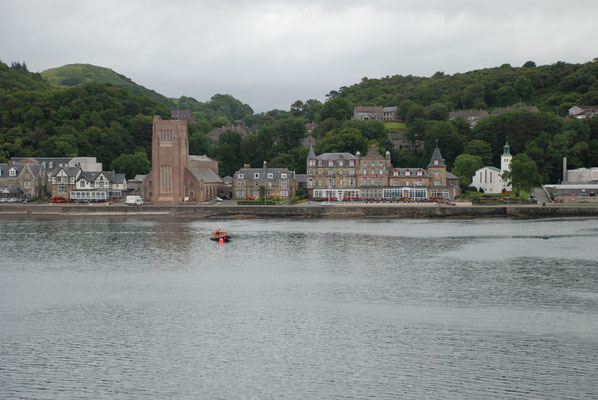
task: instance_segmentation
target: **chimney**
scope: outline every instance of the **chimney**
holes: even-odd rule
[[[563,182],[567,181],[567,159],[565,156],[563,159],[563,171],[562,182],[565,183]]]
[[[267,161],[264,161],[263,164],[263,172],[264,176],[266,176],[267,170]]]

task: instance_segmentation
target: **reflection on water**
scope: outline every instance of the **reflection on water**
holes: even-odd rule
[[[596,219],[447,221],[443,220],[216,221],[152,220],[101,218],[3,218],[0,222],[0,398],[329,398],[333,397],[418,398],[586,398],[598,396],[598,241]],[[210,232],[222,224],[236,237],[231,243],[222,245],[208,240]]]

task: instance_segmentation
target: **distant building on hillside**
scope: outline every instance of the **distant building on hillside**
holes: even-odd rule
[[[393,148],[400,151],[405,151],[424,150],[424,141],[418,141],[415,143],[410,142],[407,138],[405,134],[401,133],[389,133],[388,136],[393,144]]]
[[[354,108],[354,115],[352,119],[357,120],[376,120],[380,122],[385,122],[396,121],[396,115],[397,107],[391,107],[369,106],[358,106]]]
[[[172,118],[185,121],[189,124],[195,124],[195,119],[194,119],[190,110],[171,110],[171,114]]]
[[[317,141],[316,140],[313,136],[309,135],[308,135],[300,140],[301,146],[307,147],[314,146],[315,146]]]
[[[570,117],[580,119],[592,118],[598,115],[598,106],[574,106],[569,109],[568,113]]]
[[[470,111],[464,110],[466,111],[454,111],[449,113],[449,121],[459,117],[463,118],[468,122],[471,127],[475,126],[478,122],[485,118],[489,116],[489,113],[485,110],[468,110]]]

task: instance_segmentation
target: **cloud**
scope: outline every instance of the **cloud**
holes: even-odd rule
[[[509,63],[519,66],[529,59],[541,64],[559,61],[578,62],[589,61],[597,55],[592,53],[598,46],[598,34],[594,19],[598,6],[595,1],[579,1],[570,8],[557,1],[502,2],[444,1],[263,1],[119,1],[87,2],[60,0],[51,2],[5,0],[0,5],[0,54],[4,62],[24,60],[32,70],[42,70],[71,63],[86,62],[111,68],[138,83],[171,97],[186,95],[205,101],[216,93],[229,93],[260,111],[276,108],[288,109],[294,99],[323,98],[328,91],[359,82],[363,76],[373,78],[395,74],[428,76],[439,70],[450,74]]]

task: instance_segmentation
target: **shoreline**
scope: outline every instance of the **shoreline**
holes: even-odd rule
[[[198,219],[269,219],[306,218],[323,219],[327,218],[344,219],[362,218],[389,219],[414,218],[478,218],[501,217],[528,218],[566,217],[577,217],[598,216],[598,205],[517,205],[449,206],[445,205],[435,206],[394,205],[362,204],[341,204],[330,207],[315,205],[308,206],[300,205],[275,205],[234,206],[222,205],[133,206],[119,205],[31,204],[25,205],[15,204],[13,205],[0,205],[0,219],[4,216],[44,216],[79,217],[83,216],[100,217],[174,217]]]

